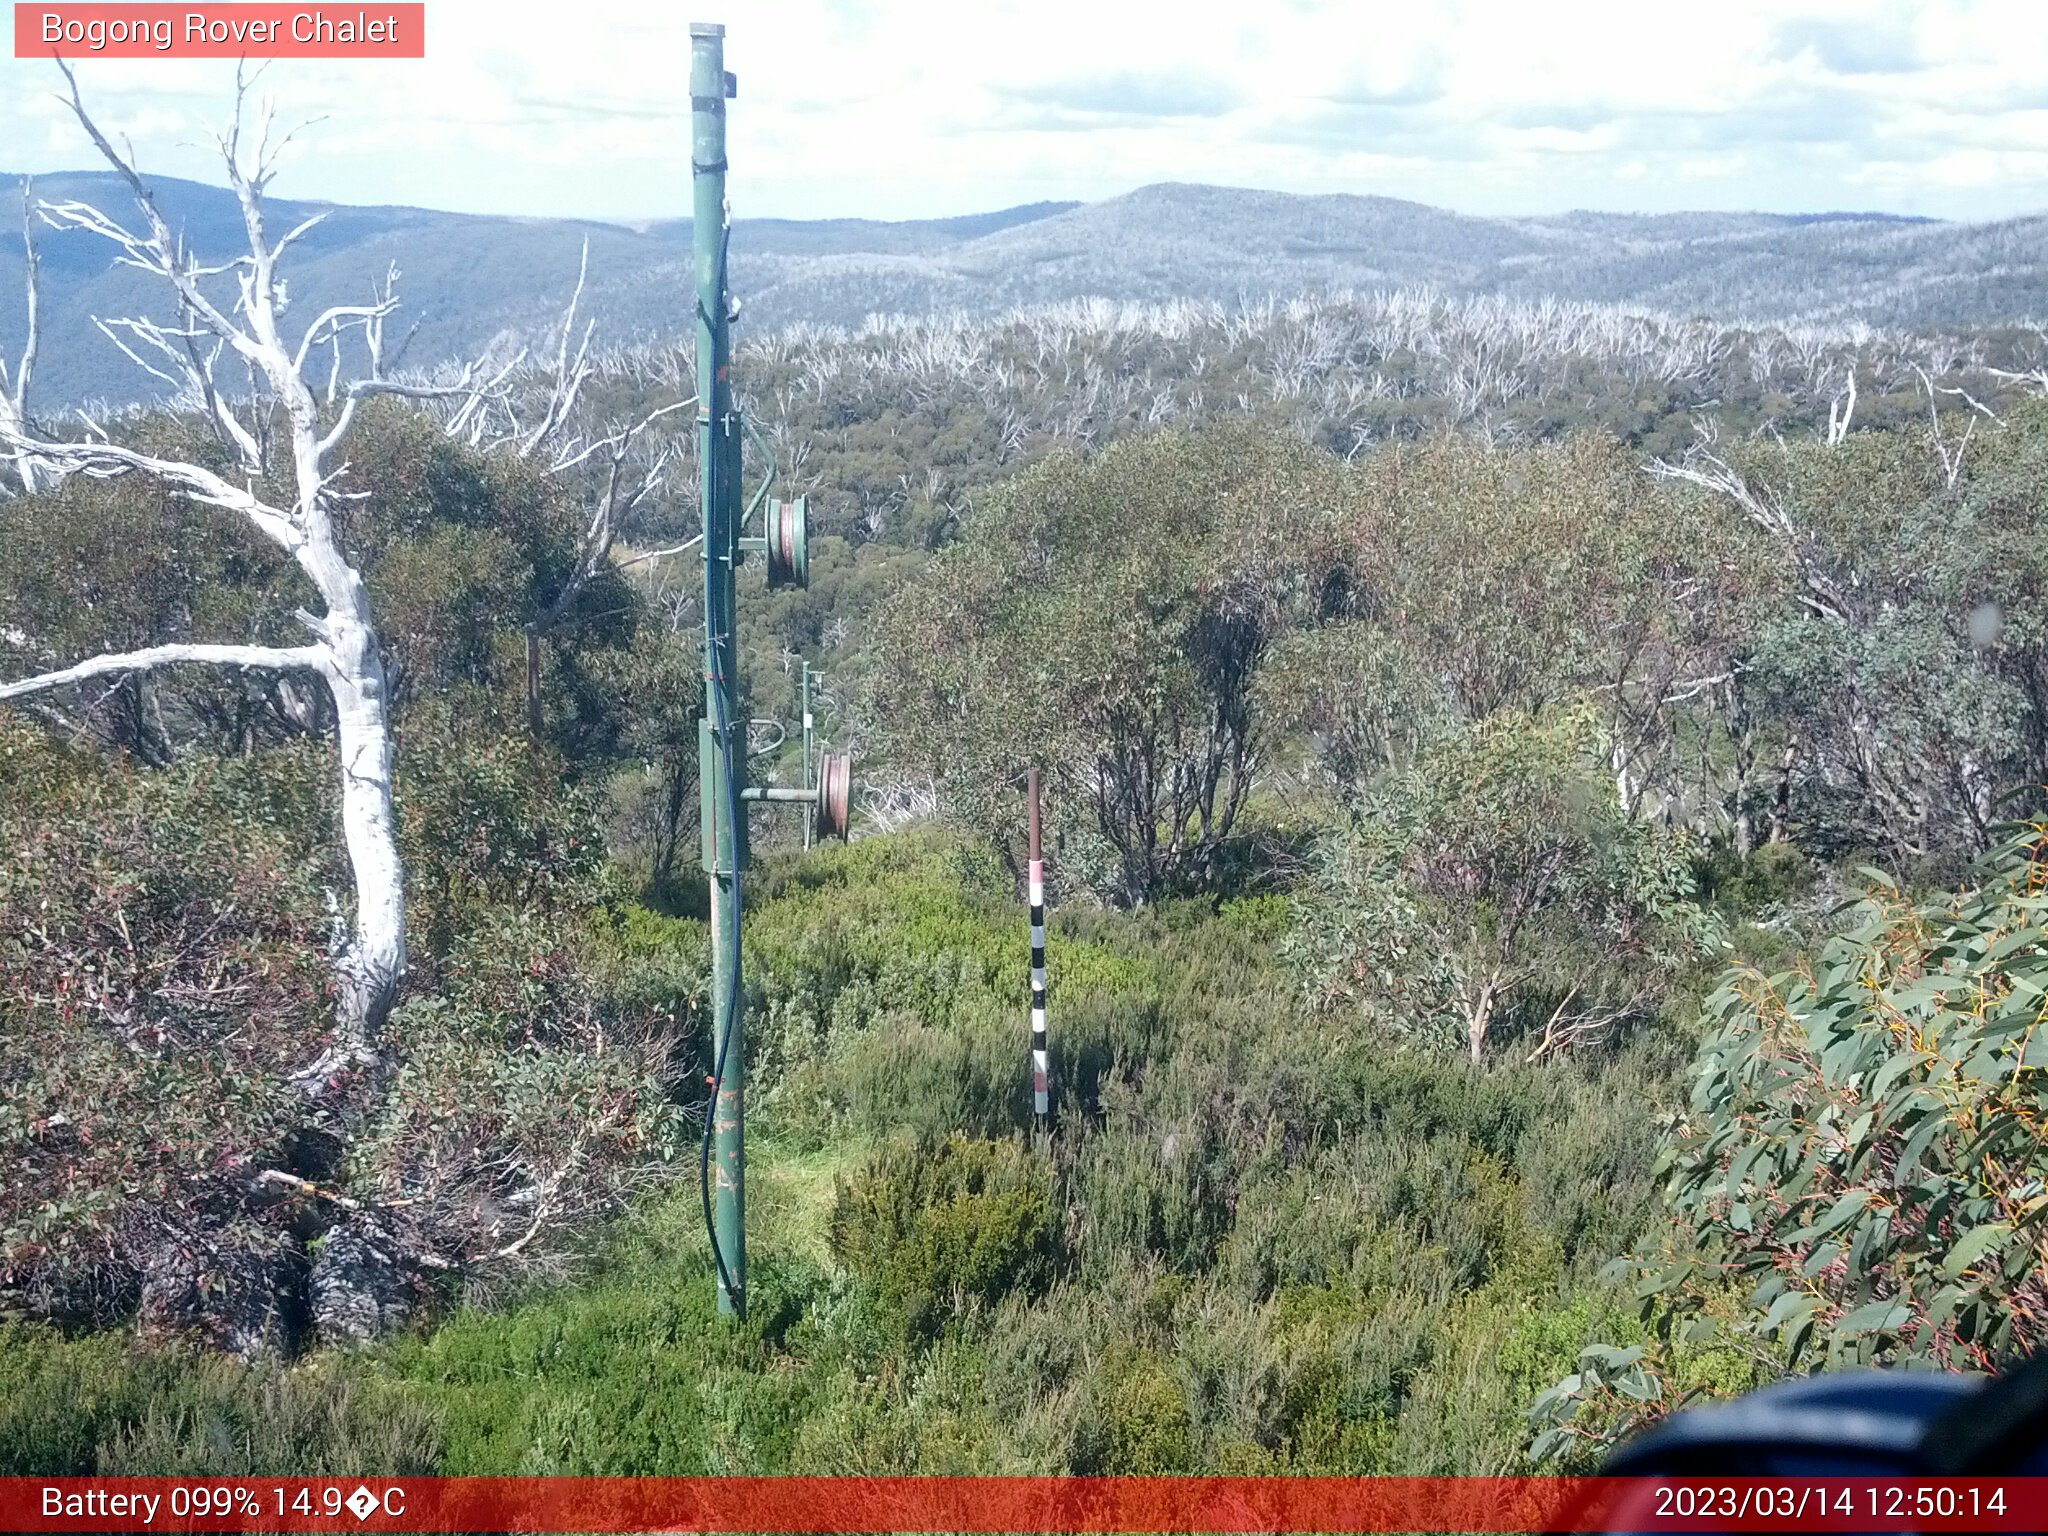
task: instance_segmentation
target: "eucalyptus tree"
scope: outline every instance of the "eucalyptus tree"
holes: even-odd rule
[[[1447,433],[1358,455],[1348,468],[1340,592],[1324,605],[1320,625],[1289,640],[1268,675],[1275,709],[1306,732],[1339,797],[1356,800],[1378,775],[1411,765],[1448,730],[1510,712],[1537,719],[1587,701],[1597,706],[1600,747],[1621,813],[1656,814],[1717,830],[1724,798],[1715,771],[1694,759],[1702,719],[1737,678],[1732,652],[1747,610],[1749,564],[1726,528],[1642,475],[1636,457],[1605,433],[1577,433],[1561,442],[1502,448]]]
[[[1244,431],[1127,439],[1090,458],[1058,454],[994,493],[882,620],[875,702],[890,761],[936,782],[942,804],[961,821],[1000,838],[1018,819],[1010,782],[1029,763],[1044,770],[1055,826],[1073,837],[1064,861],[1114,899],[1139,904],[1177,885],[1209,880],[1260,775],[1273,733],[1254,683],[1275,641],[1315,608],[1340,517],[1335,460],[1295,440]]]
[[[1987,1372],[2048,1345],[2048,1217],[2043,1048],[2038,1029],[2048,946],[2041,918],[2041,874],[2048,851],[2039,823],[2005,828],[1969,887],[1916,901],[1879,875],[1839,930],[1791,970],[1732,967],[1705,1003],[1702,1040],[1660,1158],[1666,1214],[1616,1269],[1635,1278],[1648,1342],[1631,1350],[1592,1345],[1577,1372],[1541,1396],[1532,1410],[1537,1457],[1571,1456],[1575,1444],[1604,1445],[1698,1390],[1727,1391],[1722,1370],[1702,1379],[1707,1351],[1773,1378],[1789,1369],[1905,1364]]]
[[[1464,728],[1445,730],[1423,755],[1378,778],[1348,825],[1329,830],[1295,902],[1296,926],[1287,946],[1318,1007],[1365,1014],[1388,1034],[1438,1046],[1460,1045],[1479,1063],[1505,1024],[1520,1027],[1529,1061],[1603,1038],[1620,1025],[1654,1012],[1664,986],[1705,930],[1694,902],[1685,841],[1619,807],[1600,785],[1605,769],[1597,715],[1583,707],[1540,722],[1508,710]]]

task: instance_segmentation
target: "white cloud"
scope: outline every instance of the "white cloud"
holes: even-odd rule
[[[731,114],[735,205],[742,214],[916,216],[971,211],[1045,197],[1100,197],[1163,179],[1403,195],[1474,212],[1543,212],[1569,207],[1822,209],[1879,198],[1912,211],[1985,218],[2048,207],[2048,99],[2036,63],[2048,50],[2048,8],[2030,0],[1724,0],[1708,13],[1621,0],[1447,0],[1400,5],[1314,0],[1257,7],[1193,0],[725,0],[729,62],[742,84]],[[295,116],[325,116],[289,160],[278,190],[290,195],[520,213],[652,218],[687,206],[687,10],[669,0],[428,0],[428,58],[414,62],[279,62],[266,80]],[[90,98],[160,172],[208,176],[206,156],[188,145],[223,111],[232,66],[196,60],[87,62],[81,72]],[[90,161],[84,138],[55,113],[47,63],[0,59],[0,170],[76,168]]]

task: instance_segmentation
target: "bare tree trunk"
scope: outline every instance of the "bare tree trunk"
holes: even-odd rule
[[[647,446],[642,439],[662,419],[695,405],[695,395],[653,409],[633,423],[615,423],[604,434],[585,442],[563,441],[583,387],[594,374],[588,355],[594,320],[577,333],[578,309],[587,279],[588,245],[586,240],[574,289],[563,316],[549,390],[538,420],[529,425],[507,404],[508,431],[495,438],[489,435],[489,417],[480,413],[473,418],[469,434],[472,444],[487,451],[509,444],[518,457],[548,463],[546,473],[558,479],[600,463],[607,469],[602,489],[594,495],[574,566],[559,590],[525,627],[525,702],[529,734],[538,743],[545,725],[541,697],[542,639],[567,624],[588,584],[607,566],[624,520],[660,486],[674,448],[664,445]]]
[[[1732,831],[1735,851],[1739,858],[1747,859],[1755,848],[1755,818],[1750,802],[1751,785],[1756,755],[1750,731],[1746,727],[1738,733],[1731,732],[1734,761],[1734,776],[1732,790],[1734,811]]]
[[[1477,1000],[1468,1011],[1467,1027],[1469,1055],[1474,1066],[1482,1062],[1483,1051],[1497,997],[1495,981],[1490,979],[1482,985]]]
[[[541,678],[541,636],[530,629],[525,636],[525,700],[529,733],[537,742],[541,737],[544,725],[540,688]]]
[[[1776,845],[1786,842],[1789,836],[1789,812],[1793,770],[1798,758],[1798,743],[1795,736],[1787,741],[1781,760],[1770,823],[1769,842]]]
[[[395,833],[392,760],[384,674],[375,633],[365,624],[353,632],[356,667],[329,678],[336,709],[342,795],[340,813],[357,896],[354,933],[341,967],[344,984],[340,1015],[345,1048],[371,1056],[406,966],[404,886]]]

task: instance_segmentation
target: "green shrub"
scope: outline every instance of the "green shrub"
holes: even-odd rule
[[[1619,806],[1601,762],[1598,725],[1588,710],[1572,710],[1550,720],[1501,712],[1444,737],[1412,765],[1381,776],[1352,826],[1329,834],[1288,947],[1313,999],[1324,1012],[1363,1013],[1389,1038],[1438,1049],[1462,1044],[1476,1063],[1504,1032],[1536,1037],[1529,1060],[1577,1042],[1598,1041],[1655,1013],[1658,995],[1706,938],[1683,842]]]
[[[522,735],[484,733],[439,705],[426,704],[410,713],[403,733],[396,783],[408,893],[408,924],[416,948],[427,963],[446,952],[490,909],[580,907],[598,900],[603,888],[604,839],[590,792],[565,784],[559,768]]]
[[[1079,1472],[1084,1475],[1112,1472],[1119,1475],[1156,1476],[1188,1471],[1192,1462],[1192,1440],[1185,1394],[1166,1361],[1153,1352],[1113,1346],[1098,1372],[1096,1408],[1099,1464],[1089,1464],[1092,1459],[1085,1450]]]
[[[51,744],[39,730],[0,717],[0,955],[0,1162],[0,1300],[39,1314],[109,1323],[132,1315],[149,1277],[182,1248],[194,1252],[199,1291],[223,1287],[245,1256],[270,1253],[284,1232],[279,1213],[250,1196],[246,1181],[258,1169],[282,1166],[307,1112],[289,1076],[316,1056],[332,1024],[321,920],[321,751],[312,743],[250,759],[194,759],[162,773]],[[165,1286],[161,1321],[175,1327],[221,1323]]]
[[[424,1475],[437,1469],[441,1439],[439,1417],[418,1395],[342,1356],[302,1367],[252,1366],[180,1346],[140,1351],[121,1333],[68,1339],[45,1327],[0,1325],[0,1475]]]
[[[933,1336],[966,1305],[992,1303],[1011,1291],[1030,1291],[1048,1280],[1058,1257],[1059,1237],[1049,1169],[1020,1140],[984,1141],[957,1133],[940,1143],[892,1145],[842,1188],[832,1219],[833,1251],[888,1309],[899,1315],[906,1338]]]

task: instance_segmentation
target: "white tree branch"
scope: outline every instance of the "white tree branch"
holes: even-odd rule
[[[1846,617],[1847,604],[1833,579],[1816,563],[1810,541],[1786,505],[1782,495],[1767,486],[1754,484],[1747,475],[1713,451],[1714,437],[1711,431],[1705,431],[1680,462],[1654,458],[1643,467],[1654,477],[1693,485],[1734,502],[1757,526],[1785,545],[1801,580],[1803,602],[1816,613],[1839,620]]]
[[[354,380],[339,386],[342,404],[332,428],[318,446],[324,457],[346,437],[358,405],[364,400],[379,397],[394,397],[430,402],[461,401],[443,428],[451,438],[464,439],[466,427],[501,394],[505,381],[526,357],[523,349],[488,379],[483,379],[478,363],[466,364],[458,378],[448,383],[391,380],[383,377],[377,363],[378,342],[372,340],[373,376]]]
[[[1846,390],[1829,403],[1829,421],[1826,440],[1830,446],[1839,445],[1848,434],[1857,402],[1856,368],[1853,359],[1846,369]]]
[[[96,677],[146,672],[170,665],[197,664],[274,671],[311,669],[325,671],[333,666],[331,654],[322,646],[282,647],[215,644],[169,644],[123,653],[108,653],[68,667],[0,685],[0,701],[64,687]]]
[[[103,432],[95,441],[73,442],[31,438],[0,424],[0,443],[19,456],[28,456],[48,464],[61,474],[82,473],[95,478],[109,478],[128,473],[144,473],[174,486],[197,501],[243,514],[272,541],[295,555],[305,547],[306,539],[291,514],[264,502],[250,492],[197,465],[159,458],[105,441]],[[96,424],[87,422],[93,431],[100,432]]]
[[[595,321],[586,324],[573,362],[568,354],[577,312],[587,279],[588,261],[588,239],[583,242],[578,278],[563,316],[549,399],[539,422],[523,437],[518,451],[522,457],[532,455],[566,422],[583,385],[592,374],[586,358]]]
[[[639,554],[618,563],[618,568],[622,570],[643,563],[670,557],[695,547],[703,541],[701,533],[678,544],[661,549]]]
[[[617,430],[565,455],[549,467],[549,473],[558,475],[601,453],[622,454],[632,441],[661,419],[669,415],[695,406],[697,397],[693,396],[656,408],[630,426]]]
[[[290,245],[325,221],[329,215],[327,211],[321,211],[304,219],[277,242],[274,253],[280,256]]]
[[[94,326],[139,369],[183,392],[191,382],[188,361],[181,351],[171,347],[167,333],[153,323],[143,319],[119,318],[111,321],[93,316]],[[124,329],[137,339],[165,353],[179,370],[177,375],[166,372],[145,358],[117,333]]]
[[[306,330],[294,357],[294,367],[302,370],[312,349],[326,340],[338,338],[348,322],[360,327],[373,320],[381,320],[396,309],[396,301],[392,298],[385,298],[373,304],[335,305],[322,312]]]
[[[61,58],[57,62],[69,86],[69,107],[102,155],[127,184],[151,232],[146,241],[88,205],[72,202],[55,205],[50,210],[61,220],[97,233],[122,247],[124,263],[165,276],[196,315],[229,345],[260,365],[263,360],[255,340],[215,305],[200,288],[199,278],[243,266],[204,268],[188,256],[159,210],[152,194],[130,161],[114,148],[84,107],[73,70]],[[243,182],[237,167],[230,165],[234,181]]]
[[[1969,418],[1960,439],[1951,446],[1944,434],[1936,389],[1924,368],[1916,364],[1914,370],[1920,379],[1928,399],[1932,445],[1943,467],[1947,489],[1953,489],[1960,479],[1965,455],[1977,425],[1975,415]],[[1963,394],[1961,390],[1943,392]],[[1973,407],[1978,403],[1971,399]]]

